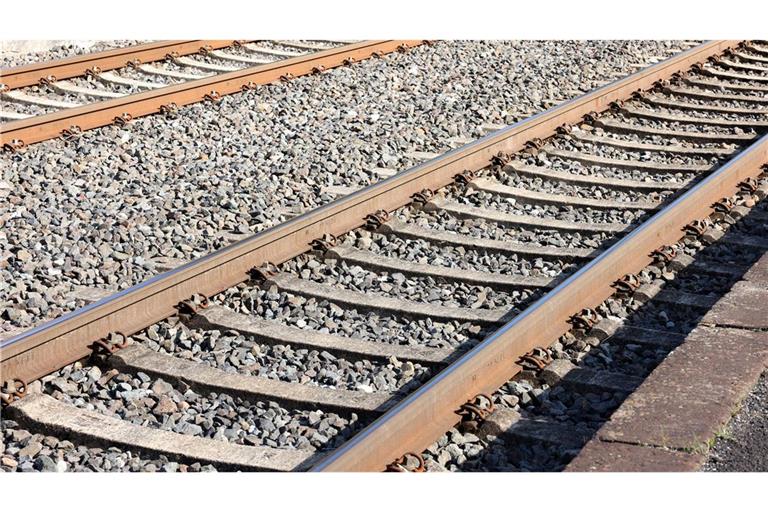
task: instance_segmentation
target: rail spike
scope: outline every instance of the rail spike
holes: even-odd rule
[[[4,144],[3,147],[4,150],[13,153],[19,153],[23,151],[26,147],[25,143],[19,139],[14,139]]]
[[[615,287],[618,293],[629,294],[633,293],[641,285],[639,277],[635,274],[627,274],[615,282],[613,286]]]
[[[709,228],[709,224],[705,220],[697,219],[688,224],[684,227],[684,231],[687,235],[692,237],[697,238],[704,234],[707,230]]]
[[[270,279],[275,276],[277,271],[276,266],[269,262],[265,262],[264,264],[258,267],[254,267],[248,272],[251,279],[258,282],[262,282]]]
[[[384,224],[390,220],[390,214],[385,210],[379,210],[374,213],[367,215],[365,219],[366,223],[366,228],[372,231],[376,231]]]
[[[461,405],[456,412],[461,418],[459,425],[459,429],[465,432],[476,432],[482,423],[490,414],[494,412],[495,408],[492,398],[486,394],[478,394],[473,398]]]
[[[15,401],[22,398],[26,395],[28,388],[27,382],[19,378],[12,378],[5,382],[0,390],[0,399],[4,405],[9,405]]]
[[[503,152],[499,152],[491,158],[491,167],[502,167],[509,163],[512,159],[512,154]]]
[[[410,472],[421,473],[426,471],[425,463],[423,458],[420,454],[412,452],[407,452],[386,466],[386,472]],[[409,460],[415,461],[417,465],[413,469],[408,465]]]
[[[120,115],[114,117],[113,122],[116,126],[120,127],[124,127],[134,119],[130,113],[125,112]]]
[[[465,186],[469,184],[478,177],[475,171],[468,169],[454,176],[454,180],[456,184]]]
[[[105,355],[110,355],[128,346],[128,338],[124,333],[117,331],[118,332],[111,333],[107,336],[94,342],[91,347],[92,349],[92,356]]]
[[[204,95],[204,99],[210,101],[214,103],[218,103],[222,100],[222,96],[219,92],[215,90],[211,90],[210,92]]]
[[[585,308],[579,313],[571,317],[570,321],[574,328],[586,331],[590,329],[597,323],[598,319],[598,315],[593,309],[589,308]]]
[[[331,234],[324,234],[322,238],[314,239],[310,244],[313,250],[318,251],[324,253],[338,245],[338,241],[337,237]]]
[[[196,293],[189,298],[180,302],[177,306],[179,313],[183,315],[195,315],[200,309],[206,309],[209,305],[209,299],[204,294]]]
[[[433,191],[429,189],[424,189],[412,195],[412,199],[414,204],[418,206],[422,206],[429,202],[435,195]]]
[[[543,370],[546,366],[552,362],[551,356],[545,348],[541,347],[535,347],[535,348],[523,355],[518,359],[517,364],[528,370],[538,371]]]
[[[652,257],[655,263],[664,265],[668,263],[674,259],[678,255],[677,249],[673,246],[665,245],[653,251],[650,256]]]
[[[161,105],[159,110],[161,114],[169,118],[175,118],[178,114],[179,108],[175,101],[167,104]]]
[[[76,125],[73,125],[68,128],[63,129],[61,132],[61,138],[67,142],[72,141],[78,138],[82,135],[83,131],[81,127]]]

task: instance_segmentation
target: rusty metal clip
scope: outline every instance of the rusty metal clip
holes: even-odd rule
[[[613,286],[617,289],[618,292],[632,294],[640,285],[640,281],[637,275],[633,274],[627,274],[615,282]]]
[[[194,315],[201,309],[206,309],[209,305],[209,300],[205,295],[197,293],[190,297],[190,298],[180,302],[177,306],[177,308],[180,314]]]
[[[244,84],[240,87],[243,92],[246,92],[250,90],[254,90],[258,88],[258,85],[252,81],[248,81],[248,82]]]
[[[573,126],[569,124],[565,123],[556,128],[556,133],[563,135],[567,135],[571,134],[573,130]]]
[[[518,359],[517,364],[527,369],[536,370],[543,370],[546,366],[552,362],[552,358],[546,349],[539,347],[535,347],[534,349],[523,355]]]
[[[133,120],[132,114],[125,112],[118,116],[114,117],[113,122],[116,126],[122,127],[126,126],[129,122]]]
[[[106,337],[98,340],[93,343],[91,347],[94,356],[100,353],[107,355],[113,354],[119,350],[126,348],[128,345],[128,341],[127,336],[123,333],[118,331],[118,332],[111,333]],[[115,337],[121,338],[123,341],[116,341]]]
[[[703,66],[702,63],[695,63],[690,66],[691,70],[699,72],[705,71]],[[683,78],[687,75],[681,73],[681,78]]]
[[[49,86],[58,80],[57,79],[54,75],[48,75],[45,77],[43,77],[39,79],[40,86],[41,85],[45,86]]]
[[[656,263],[667,263],[673,260],[677,255],[677,249],[672,246],[665,245],[655,250],[651,254],[651,256]]]
[[[18,153],[22,151],[26,146],[26,145],[22,140],[18,139],[13,139],[3,145],[3,149],[12,153]]]
[[[310,244],[313,250],[325,252],[336,246],[338,243],[338,239],[334,235],[330,234],[324,234],[323,237],[316,239],[312,240]]]
[[[745,193],[752,194],[758,190],[759,184],[757,180],[752,177],[750,177],[738,184],[739,190]],[[762,168],[768,170],[768,166],[765,166]]]
[[[598,112],[592,111],[583,116],[583,122],[589,124],[594,124],[597,120],[598,116]]]
[[[102,70],[99,66],[95,66],[91,68],[88,68],[85,72],[85,76],[96,78],[101,74]]]
[[[178,52],[174,51],[167,54],[166,53],[165,59],[168,60],[174,60],[179,58],[180,56]]]
[[[412,452],[408,452],[403,455],[386,466],[386,472],[409,472],[422,473],[426,471],[425,465],[422,455]],[[409,456],[417,461],[417,466],[413,469],[408,469],[408,460]]]
[[[540,150],[545,144],[543,140],[539,138],[533,138],[533,139],[526,141],[524,145],[525,149],[524,151],[529,154],[534,155],[534,156],[538,154]]]
[[[64,128],[61,133],[61,138],[66,141],[71,141],[79,137],[82,133],[82,129],[77,125],[73,125],[69,128]]]
[[[9,91],[10,89],[8,85],[3,83],[0,83],[0,93],[3,93]]]
[[[283,82],[287,82],[294,79],[296,77],[291,73],[287,73],[280,76],[280,80]]]
[[[126,64],[127,67],[134,69],[138,69],[139,67],[142,63],[140,59],[136,58],[136,59],[129,60]]]
[[[499,166],[503,167],[511,161],[513,155],[503,152],[499,152],[491,158],[491,166]]]
[[[570,321],[575,328],[580,329],[587,330],[593,327],[598,321],[598,315],[594,310],[589,308],[584,308],[579,314],[573,315],[570,319]]]
[[[713,64],[717,64],[721,62],[721,57],[718,55],[713,55],[708,58],[707,61]]]
[[[200,48],[198,52],[200,54],[204,56],[209,54],[209,53],[213,51],[213,49],[211,45],[205,45],[201,47]]]
[[[217,103],[221,101],[222,97],[218,91],[213,90],[206,94],[205,94],[203,98],[210,101],[214,103]]]
[[[343,62],[344,65],[350,65],[355,63],[356,62],[357,62],[355,58],[353,57],[349,57],[343,60]]]
[[[175,117],[178,113],[179,108],[175,101],[164,105],[161,105],[159,109],[160,113],[168,117]]]
[[[639,89],[634,91],[630,94],[629,99],[634,100],[642,100],[643,98],[642,90]]]
[[[456,412],[462,419],[459,423],[459,428],[464,431],[469,432],[473,432],[477,430],[482,422],[495,410],[492,398],[485,394],[478,394],[472,399],[463,404],[459,408]]]
[[[610,101],[609,106],[610,110],[615,111],[613,112],[619,111],[624,108],[625,101],[621,100],[616,100],[611,102]]]
[[[684,231],[688,234],[694,236],[701,236],[709,228],[705,221],[701,220],[695,220],[685,226]]]
[[[425,188],[419,192],[417,192],[411,196],[413,203],[419,205],[423,205],[425,204],[434,197],[434,191]]]
[[[735,204],[730,198],[723,198],[713,204],[713,209],[717,212],[723,213],[727,213],[732,210]]]
[[[372,58],[373,57],[380,58],[384,58],[385,54],[379,51],[375,51],[371,53]]]
[[[319,65],[312,68],[311,71],[312,74],[319,74],[325,71],[326,70],[325,66],[321,65]]]
[[[404,53],[411,48],[410,47],[407,43],[403,43],[397,47],[397,51],[403,53]]]
[[[366,228],[372,231],[379,229],[382,225],[390,220],[390,214],[385,210],[379,210],[374,213],[367,215],[365,218],[366,224]]]
[[[258,267],[254,267],[248,272],[252,280],[259,282],[265,281],[275,276],[276,274],[276,267],[269,262],[265,262],[262,266]]]
[[[4,385],[2,391],[0,391],[0,398],[5,405],[9,405],[16,400],[23,398],[26,395],[28,387],[27,382],[20,378],[14,378],[6,382],[14,384],[12,391],[9,386]]]
[[[463,185],[467,185],[477,178],[477,172],[468,169],[454,176],[454,180],[456,184]]]
[[[250,41],[247,40],[234,40],[233,42],[233,46],[238,47],[242,47]]]

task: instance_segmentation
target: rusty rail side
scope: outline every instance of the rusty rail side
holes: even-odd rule
[[[360,60],[371,57],[374,53],[381,54],[392,52],[404,45],[416,46],[424,41],[387,40],[383,41],[366,41],[281,60],[270,64],[260,65],[118,98],[98,102],[3,124],[0,133],[0,147],[17,139],[27,145],[60,136],[63,130],[76,126],[83,131],[111,124],[118,118],[127,114],[133,118],[158,113],[163,106],[171,104],[181,106],[202,101],[213,92],[221,96],[241,92],[246,87],[274,82],[284,77],[295,77],[312,73],[316,70],[328,69],[342,65],[349,59]]]
[[[30,381],[88,355],[90,344],[116,330],[130,334],[174,314],[175,305],[196,293],[212,295],[245,280],[250,269],[268,262],[279,263],[308,251],[310,242],[328,233],[340,235],[364,224],[366,216],[379,210],[392,211],[409,203],[413,194],[424,189],[434,190],[453,182],[454,176],[468,169],[477,170],[488,165],[490,158],[499,151],[511,152],[521,149],[528,139],[549,137],[562,123],[575,123],[591,111],[604,109],[610,102],[627,97],[636,90],[650,87],[654,83],[726,49],[737,42],[717,41],[704,44],[621,80],[511,126],[345,197],[168,272],[161,274],[101,301],[62,316],[0,343],[0,372],[4,378],[18,377]]]
[[[59,80],[83,75],[89,69],[97,67],[104,71],[120,68],[137,59],[144,63],[163,59],[168,53],[175,52],[181,55],[188,55],[198,52],[203,46],[208,46],[212,49],[219,49],[233,44],[235,40],[174,40],[170,41],[160,41],[135,45],[111,50],[80,55],[67,58],[9,68],[0,69],[0,82],[7,86],[11,90],[39,83],[40,79],[52,76]]]
[[[521,370],[516,363],[522,355],[538,346],[547,346],[570,329],[569,319],[584,308],[595,307],[616,291],[611,285],[627,273],[636,273],[652,262],[651,252],[659,247],[677,242],[684,234],[684,226],[713,212],[715,202],[736,192],[739,183],[762,172],[762,166],[768,162],[768,134],[729,163],[716,171],[587,265],[440,373],[312,469],[316,471],[381,471],[390,462],[408,452],[420,453],[461,419],[454,411],[480,393],[491,394]]]

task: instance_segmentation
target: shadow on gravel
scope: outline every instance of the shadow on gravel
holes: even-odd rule
[[[560,471],[577,455],[586,443],[630,394],[698,324],[708,308],[693,307],[660,300],[657,296],[630,313],[618,331],[593,347],[576,366],[577,370],[590,370],[611,381],[624,379],[627,386],[623,391],[609,391],[587,385],[573,384],[567,377],[545,390],[536,392],[537,384],[520,402],[522,418],[540,422],[540,436],[535,435],[537,424],[520,420],[496,440],[457,466],[458,471]],[[724,296],[752,265],[766,252],[766,248],[732,243],[736,236],[754,237],[768,244],[768,201],[762,201],[745,217],[733,225],[721,239],[701,249],[694,256],[694,263],[679,272],[674,280],[665,282],[663,289],[709,296],[712,304]],[[626,339],[632,326],[673,333],[659,336],[678,340],[668,344],[634,343]],[[722,268],[728,270],[730,274],[714,274],[704,269]],[[585,344],[587,338],[583,336],[576,340]],[[547,437],[546,441],[541,440],[536,437]]]

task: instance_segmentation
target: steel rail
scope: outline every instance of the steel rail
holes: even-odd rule
[[[159,275],[112,296],[43,324],[0,343],[0,373],[6,378],[20,378],[31,381],[89,355],[91,343],[117,330],[129,335],[174,314],[176,305],[196,293],[211,296],[247,279],[250,270],[267,262],[280,263],[308,251],[312,241],[327,234],[340,235],[363,225],[367,216],[380,210],[392,211],[409,203],[413,194],[426,189],[435,190],[453,182],[455,176],[466,170],[478,170],[487,166],[495,153],[519,151],[529,139],[550,137],[560,125],[578,123],[586,113],[607,108],[611,102],[628,97],[633,91],[649,88],[656,82],[735,45],[736,41],[715,41],[701,45],[621,80],[482,138],[364,189],[165,273]]]
[[[313,471],[381,471],[390,462],[409,452],[419,453],[461,420],[456,413],[460,406],[479,394],[491,394],[522,369],[517,363],[521,356],[538,346],[547,346],[572,328],[569,320],[583,309],[595,307],[615,292],[614,283],[624,275],[637,273],[653,261],[650,253],[661,246],[677,242],[684,234],[684,227],[694,220],[705,217],[714,212],[714,203],[737,192],[739,184],[748,178],[759,176],[768,160],[768,135],[765,135],[733,160],[714,172],[585,266],[402,401],[315,466]]]
[[[53,76],[58,80],[84,75],[88,69],[97,67],[104,71],[120,68],[137,59],[143,63],[164,59],[167,54],[175,52],[182,56],[196,53],[206,46],[212,49],[219,49],[234,44],[236,40],[173,40],[139,44],[117,49],[75,56],[73,57],[9,68],[0,69],[0,82],[7,86],[11,90],[27,86],[38,84],[41,79]]]
[[[424,41],[382,40],[356,43],[252,67],[117,98],[98,102],[3,124],[0,128],[0,147],[18,139],[27,145],[60,136],[63,131],[75,126],[83,131],[111,124],[127,114],[133,118],[158,113],[162,107],[171,104],[181,106],[206,100],[209,96],[234,94],[254,85],[271,83],[285,77],[295,77],[342,65],[351,59],[360,60],[379,54],[393,52],[404,45],[408,47],[419,45]]]

